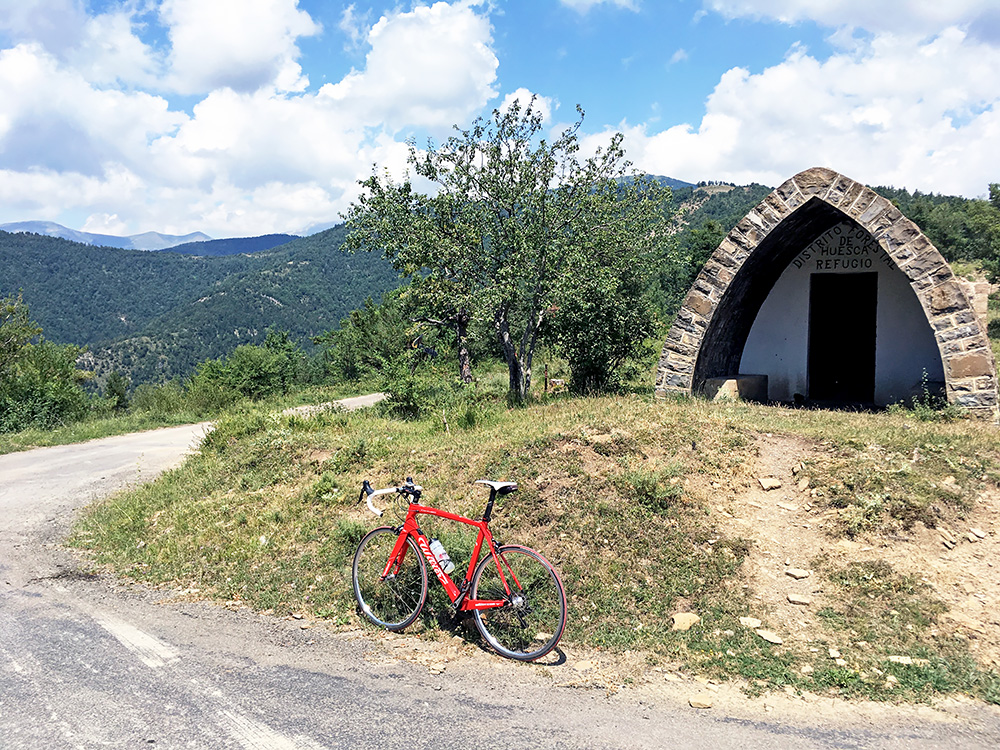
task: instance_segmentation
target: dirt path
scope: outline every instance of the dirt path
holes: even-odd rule
[[[916,577],[931,587],[934,596],[947,605],[942,631],[945,636],[957,632],[969,639],[970,649],[984,667],[1000,668],[1000,502],[995,494],[983,494],[961,526],[932,530],[918,524],[904,536],[888,539],[851,540],[830,536],[836,522],[836,510],[827,509],[815,500],[806,466],[823,448],[800,438],[771,435],[758,438],[758,458],[749,472],[750,487],[745,494],[723,500],[718,506],[724,530],[755,540],[745,569],[770,627],[782,636],[807,642],[819,628],[816,613],[829,603],[833,594],[809,568],[820,554],[839,566],[851,561],[887,561],[896,571]],[[791,603],[789,596],[811,599],[810,605]],[[811,574],[797,579],[787,574],[797,569]],[[954,546],[943,543],[954,539]],[[981,539],[972,529],[983,534]]]

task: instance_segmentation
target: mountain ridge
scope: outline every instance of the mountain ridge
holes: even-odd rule
[[[173,235],[152,231],[126,236],[100,234],[71,229],[55,222],[47,221],[21,221],[0,224],[0,230],[10,233],[29,233],[58,238],[87,245],[146,251],[157,251],[188,243],[211,241],[212,237],[202,232],[194,232],[183,235]]]

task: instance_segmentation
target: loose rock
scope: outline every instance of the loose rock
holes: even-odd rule
[[[756,634],[766,641],[775,645],[782,645],[783,641],[781,637],[771,631],[760,629],[755,630]]]
[[[758,481],[764,491],[770,491],[781,488],[783,484],[775,477],[770,476],[766,477],[759,477]]]
[[[672,618],[673,620],[672,630],[677,631],[686,631],[696,624],[700,621],[700,617],[696,614],[688,612],[684,612],[680,613],[675,613]]]
[[[802,569],[794,568],[789,568],[785,570],[785,574],[797,580],[808,578],[810,576],[810,572],[806,570]]]
[[[808,596],[801,595],[793,593],[789,593],[787,597],[788,601],[793,604],[798,605],[802,605],[806,606],[812,604],[812,598]]]
[[[699,709],[710,709],[713,705],[712,701],[706,698],[700,697],[696,697],[689,699],[689,704],[692,708]]]
[[[740,617],[739,620],[740,624],[745,627],[754,629],[758,628],[762,625],[762,621],[756,618],[750,617]]]

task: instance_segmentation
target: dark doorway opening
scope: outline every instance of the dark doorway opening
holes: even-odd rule
[[[812,274],[810,283],[808,364],[809,398],[813,401],[833,402],[839,404],[868,405],[874,403],[878,273],[850,273],[846,274]]]

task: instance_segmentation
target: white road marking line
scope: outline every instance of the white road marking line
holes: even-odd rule
[[[162,667],[167,663],[179,659],[177,652],[167,644],[155,637],[142,631],[131,624],[111,618],[102,614],[93,616],[97,623],[106,630],[150,668],[155,669]]]
[[[301,737],[294,739],[286,736],[272,729],[264,724],[253,720],[232,710],[223,710],[218,714],[222,722],[229,730],[231,735],[248,750],[323,750],[322,746],[306,738]]]

